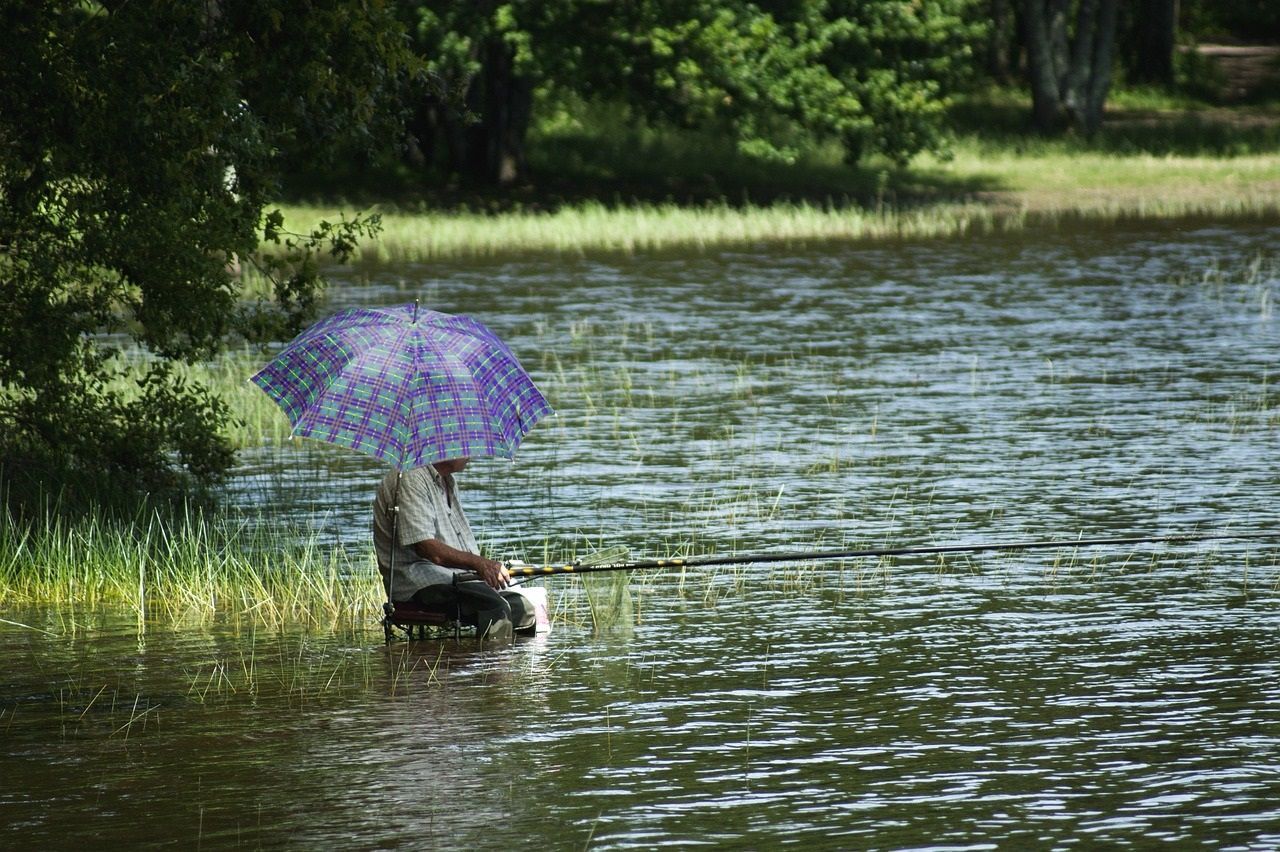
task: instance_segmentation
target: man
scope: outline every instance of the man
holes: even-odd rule
[[[507,590],[510,575],[500,562],[482,557],[458,497],[455,476],[467,467],[468,457],[438,462],[401,473],[393,469],[381,482],[373,506],[373,534],[379,568],[390,599],[397,601],[412,600],[434,610],[459,611],[465,619],[475,618],[478,636],[485,639],[510,639],[513,630],[531,630],[534,625],[534,609],[527,599],[514,590]]]

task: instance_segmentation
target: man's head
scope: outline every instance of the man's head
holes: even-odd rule
[[[435,470],[443,476],[451,476],[464,470],[469,462],[469,457],[458,458],[446,460],[434,463]]]

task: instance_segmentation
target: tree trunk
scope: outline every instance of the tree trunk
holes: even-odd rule
[[[1132,65],[1133,82],[1170,86],[1174,82],[1173,59],[1178,11],[1178,0],[1140,0],[1133,32],[1135,53]]]
[[[1118,0],[1080,0],[1076,8],[1074,33],[1070,33],[1070,0],[1023,0],[1024,29],[1033,102],[1033,116],[1036,127],[1044,133],[1055,133],[1071,127],[1092,135],[1099,128],[1110,83]]]
[[[1043,133],[1054,133],[1066,126],[1066,115],[1060,91],[1059,47],[1054,43],[1060,34],[1065,35],[1065,29],[1058,25],[1058,19],[1064,16],[1066,3],[1056,0],[1022,0],[1029,80],[1032,92],[1034,125]]]
[[[991,19],[986,55],[987,73],[995,80],[1002,83],[1007,83],[1013,80],[1016,69],[1019,40],[1017,36],[1018,26],[1014,0],[990,0],[988,9]]]
[[[494,38],[485,47],[484,66],[479,78],[474,82],[469,106],[477,115],[480,121],[466,128],[466,170],[469,175],[486,183],[510,185],[522,177],[525,169],[525,138],[529,123],[532,105],[532,84],[514,72],[514,57],[510,48],[500,40]]]
[[[509,48],[498,39],[492,39],[478,46],[476,54],[482,70],[472,78],[455,85],[464,92],[458,100],[446,102],[437,96],[427,97],[418,104],[408,124],[410,138],[406,144],[405,159],[412,167],[428,169],[442,168],[451,175],[460,175],[468,181],[483,184],[509,185],[522,177],[525,170],[525,140],[532,110],[532,84],[514,73],[514,59]]]

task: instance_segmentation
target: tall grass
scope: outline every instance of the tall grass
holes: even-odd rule
[[[35,602],[92,608],[105,605],[130,607],[141,620],[153,615],[175,618],[245,617],[264,624],[298,623],[335,624],[369,620],[384,597],[371,557],[321,545],[315,537],[239,524],[194,510],[172,516],[156,512],[127,523],[93,516],[72,520],[54,514],[38,525],[23,522],[6,512],[0,529],[0,605]]]
[[[270,356],[255,348],[242,348],[226,352],[214,360],[190,365],[175,363],[173,368],[186,378],[213,390],[228,406],[231,418],[223,430],[235,447],[244,448],[266,444],[279,445],[291,437],[291,427],[282,410],[249,378],[266,363]],[[126,401],[139,394],[138,380],[145,371],[149,357],[136,349],[125,353],[124,369],[110,380],[109,389]]]
[[[781,202],[767,206],[712,203],[692,207],[671,203],[638,203],[614,206],[588,201],[547,212],[518,210],[493,214],[466,212],[408,212],[382,207],[383,232],[377,239],[360,244],[357,262],[400,263],[531,253],[633,253],[658,250],[760,245],[792,246],[837,241],[956,237],[977,233],[1013,232],[1080,219],[1110,222],[1128,219],[1239,218],[1280,216],[1280,156],[1261,155],[1224,161],[1198,157],[1047,154],[1043,156],[996,158],[975,148],[961,150],[950,160],[921,159],[918,172],[992,186],[969,193],[975,200],[901,204],[883,200],[866,207],[840,199],[829,203]],[[336,212],[323,207],[289,207],[285,214],[302,227]]]

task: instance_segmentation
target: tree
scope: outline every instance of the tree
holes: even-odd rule
[[[895,0],[810,0],[756,4],[739,0],[640,0],[624,3],[559,0],[530,4],[483,2],[462,4],[401,0],[401,13],[419,51],[452,91],[463,92],[471,116],[462,119],[430,97],[419,104],[412,124],[421,162],[435,161],[468,179],[508,184],[519,177],[524,161],[524,140],[538,91],[625,103],[634,113],[683,126],[722,129],[744,152],[786,160],[803,146],[830,139],[843,143],[851,159],[878,152],[900,161],[943,144],[946,97],[969,68],[973,44],[981,38],[982,26],[971,21],[972,0],[930,0],[906,4]]]
[[[322,157],[339,145],[367,144],[395,121],[384,113],[414,63],[396,19],[379,1],[227,0],[205,2],[43,0],[2,5],[0,18],[9,48],[0,69],[0,475],[5,481],[61,475],[143,490],[214,480],[229,467],[233,454],[219,430],[227,415],[224,406],[205,389],[184,380],[174,364],[212,357],[233,333],[253,338],[298,328],[307,318],[318,294],[317,251],[343,256],[375,223],[358,219],[324,226],[309,234],[289,234],[278,211],[269,211],[283,161],[291,157]],[[252,260],[263,245],[278,251],[259,260],[273,283],[273,300],[247,304],[232,266],[237,259]],[[145,365],[131,392],[121,386],[129,360]]]
[[[1116,0],[1021,0],[1035,123],[1042,132],[1056,132],[1070,126],[1091,135],[1098,129],[1110,84],[1114,49],[1117,8]]]
[[[1271,44],[1275,42],[1280,31],[1280,5],[1272,0],[1178,0],[1179,25],[1194,38],[1201,41],[1226,38]]]
[[[1017,75],[1022,43],[1016,0],[986,0],[983,11],[990,19],[983,59],[986,74],[992,79],[1003,84],[1011,83]]]
[[[1129,38],[1132,47],[1127,51],[1129,79],[1136,83],[1146,83],[1167,86],[1174,83],[1174,53],[1178,13],[1178,0],[1141,0],[1136,5],[1130,27]]]
[[[985,41],[990,23],[975,19],[979,3],[969,0],[926,0],[914,3],[845,1],[832,3],[825,14],[836,34],[834,55],[824,54],[824,62],[861,106],[861,132],[844,138],[847,159],[853,163],[866,154],[880,153],[902,164],[919,152],[944,150],[948,139],[947,111],[952,94],[974,74],[976,47]]]
[[[520,44],[529,38],[516,19],[516,8],[489,0],[463,3],[427,3],[400,1],[398,11],[416,50],[441,86],[435,91],[427,91],[412,105],[409,126],[411,134],[410,159],[418,165],[441,161],[446,170],[476,182],[505,184],[513,182],[524,168],[524,137],[528,127],[537,70],[531,68],[528,54],[517,55]],[[534,21],[540,4],[520,7]],[[564,3],[549,6],[554,11]]]

